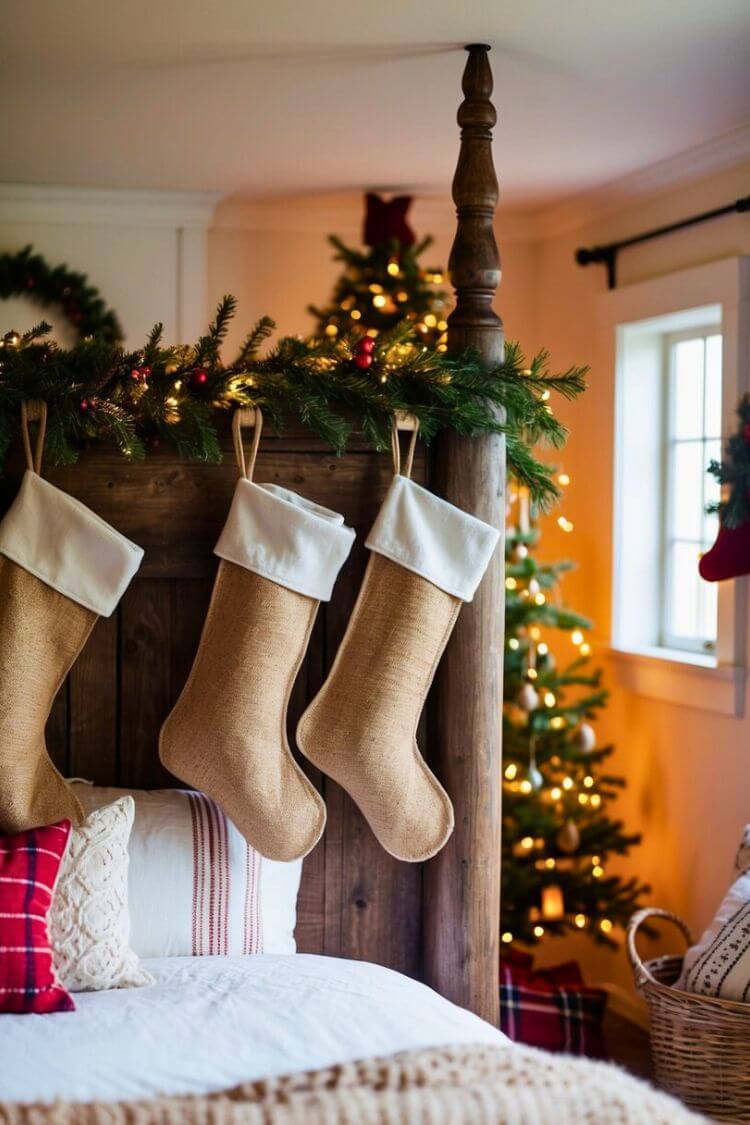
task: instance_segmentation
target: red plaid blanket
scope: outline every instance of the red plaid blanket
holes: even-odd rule
[[[553,968],[534,970],[532,956],[511,950],[503,955],[500,976],[501,1028],[512,1040],[551,1051],[606,1059],[607,1054],[602,1025],[607,995],[602,989],[586,987],[577,962],[569,962]]]

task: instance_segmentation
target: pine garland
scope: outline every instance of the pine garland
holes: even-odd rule
[[[563,444],[567,433],[547,402],[553,392],[572,399],[584,389],[585,368],[574,368],[562,374],[549,374],[547,354],[542,351],[528,366],[517,344],[508,344],[503,364],[487,370],[472,351],[454,359],[415,338],[413,326],[408,321],[379,336],[373,345],[372,364],[365,372],[356,364],[361,332],[323,339],[280,338],[262,358],[259,350],[275,326],[269,318],[262,318],[247,337],[234,361],[225,365],[219,354],[236,307],[234,297],[224,297],[206,334],[193,345],[163,345],[161,325],[156,325],[143,348],[133,352],[100,336],[86,338],[67,350],[46,338],[50,327],[43,323],[23,336],[7,333],[0,359],[0,463],[17,427],[23,400],[44,400],[49,408],[48,449],[55,464],[74,463],[82,446],[99,439],[113,440],[125,456],[136,460],[161,441],[173,444],[187,459],[215,462],[222,458],[217,430],[218,415],[240,406],[259,406],[279,430],[286,415],[299,419],[340,455],[345,449],[354,418],[359,429],[377,450],[388,448],[392,415],[397,410],[415,414],[426,443],[446,428],[463,435],[504,433],[510,473],[529,488],[537,506],[546,510],[558,494],[551,468],[536,459],[531,448],[542,441],[556,448]]]
[[[66,265],[50,266],[47,260],[28,246],[19,252],[0,254],[0,300],[6,300],[14,296],[24,296],[45,307],[58,306],[79,337],[98,335],[115,344],[123,339],[122,330],[114,311],[108,308],[99,292],[82,273],[69,270]]]
[[[728,528],[737,528],[750,520],[750,395],[745,394],[741,399],[736,410],[739,421],[738,429],[727,441],[722,461],[711,460],[707,471],[723,486],[728,486],[728,494],[724,500],[707,505],[708,512],[719,512],[723,524]]]

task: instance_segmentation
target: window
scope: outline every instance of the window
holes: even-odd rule
[[[705,515],[706,503],[718,498],[718,487],[706,471],[709,461],[720,458],[724,439],[736,428],[736,404],[748,387],[750,344],[750,258],[730,258],[604,293],[597,302],[601,325],[599,364],[603,378],[610,371],[615,389],[610,411],[613,425],[612,534],[601,541],[602,563],[610,556],[612,581],[611,648],[618,680],[636,694],[736,716],[744,712],[747,579],[708,585],[698,576],[698,557],[716,541],[718,517]]]
[[[718,517],[705,514],[706,503],[718,499],[719,491],[715,480],[707,474],[708,463],[721,457],[722,341],[719,323],[665,335],[663,343],[665,409],[663,498],[663,531],[660,603],[661,617],[659,643],[667,649],[712,653],[716,650],[718,601],[716,585],[701,581],[696,568],[700,555],[714,543],[718,529]]]

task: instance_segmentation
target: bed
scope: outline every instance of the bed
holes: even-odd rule
[[[335,784],[306,767],[329,807],[327,836],[305,861],[297,909],[297,956],[168,957],[144,962],[156,980],[148,987],[77,995],[77,1012],[2,1017],[0,1024],[0,1122],[347,1121],[567,1121],[687,1122],[679,1107],[623,1075],[579,1060],[559,1061],[510,1045],[498,1029],[503,584],[502,541],[472,603],[465,605],[439,667],[420,738],[425,754],[456,806],[455,832],[441,852],[425,864],[399,863],[379,847],[355,806]],[[186,679],[208,602],[216,563],[211,553],[236,482],[231,455],[219,467],[183,463],[164,448],[137,465],[103,449],[90,449],[74,469],[56,468],[48,477],[145,548],[145,562],[113,617],[101,619],[56,700],[47,730],[50,753],[62,774],[140,790],[179,784],[160,765],[156,752],[159,728]],[[502,358],[504,328],[491,303],[501,274],[492,225],[498,192],[490,145],[495,117],[487,46],[470,46],[459,113],[461,144],[453,190],[459,224],[449,266],[457,303],[449,321],[449,348],[456,353],[473,346],[488,365]],[[290,735],[325,675],[355,601],[365,564],[363,542],[390,480],[387,461],[356,441],[339,461],[301,430],[264,441],[258,461],[259,478],[302,491],[309,499],[338,511],[360,535],[330,604],[323,607],[296,685],[289,717]],[[419,453],[412,474],[451,502],[502,530],[504,515],[504,450],[501,436],[466,439],[447,433],[429,459]],[[23,464],[19,455],[0,484],[0,507],[12,499]],[[27,1103],[60,1103],[47,1110],[29,1109]]]

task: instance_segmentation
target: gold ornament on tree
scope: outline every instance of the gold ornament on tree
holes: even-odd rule
[[[578,850],[580,843],[580,833],[578,828],[574,821],[568,820],[559,830],[556,837],[556,842],[561,851],[567,854],[571,854]]]
[[[525,683],[521,688],[516,699],[517,706],[525,712],[529,713],[537,709],[539,705],[539,695],[531,683]]]
[[[589,753],[596,747],[596,737],[594,729],[589,723],[582,722],[575,733],[575,741],[578,749],[584,753]]]

